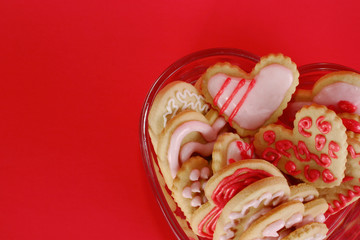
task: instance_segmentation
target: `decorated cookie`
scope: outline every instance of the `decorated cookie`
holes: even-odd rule
[[[220,115],[224,116],[231,126],[235,128],[240,136],[244,136],[253,135],[261,126],[276,122],[290,99],[298,83],[298,78],[299,74],[295,65],[289,58],[279,54],[280,55],[271,55],[262,58],[251,73],[247,73],[237,66],[226,63],[219,63],[207,69],[206,73],[201,78],[202,85],[201,89],[206,101],[219,111]]]
[[[304,204],[305,208],[304,216],[302,221],[301,224],[300,224],[296,226],[297,228],[301,227],[310,223],[316,222],[321,223],[325,222],[325,214],[328,209],[328,205],[325,199],[321,198],[319,198],[308,202]]]
[[[216,173],[210,178],[205,187],[205,195],[209,201],[193,212],[190,222],[191,226],[194,232],[201,237],[212,238],[216,225],[218,219],[223,209],[230,199],[250,185],[262,179],[274,176],[282,177],[282,173],[274,166],[263,160],[245,160],[234,163],[225,167]]]
[[[293,131],[280,125],[271,124],[261,129],[255,136],[254,145],[258,156],[272,163],[285,173],[297,178],[318,188],[323,188],[337,186],[342,182],[344,175],[347,151],[347,141],[346,130],[342,123],[342,121],[333,111],[329,110],[324,106],[315,105],[305,106],[296,114]]]
[[[286,230],[294,227],[302,222],[305,210],[304,206],[301,202],[297,201],[290,201],[282,204],[272,209],[251,224],[248,229],[243,232],[237,239],[240,240],[258,239],[275,238],[281,236],[285,236],[289,234]]]
[[[159,143],[157,153],[159,161],[158,162],[165,180],[169,188],[171,189],[173,182],[173,180],[176,176],[177,172],[183,163],[190,158],[193,153],[199,154],[202,156],[210,156],[212,152],[214,143],[215,142],[220,131],[226,124],[225,119],[221,117],[217,118],[212,125],[205,116],[198,112],[190,110],[185,110],[177,115],[169,121],[159,137]]]
[[[313,200],[317,198],[318,198],[319,194],[318,190],[313,186],[306,183],[301,183],[299,184],[290,186],[290,200],[296,200],[305,203]]]
[[[160,90],[155,99],[150,110],[148,119],[149,127],[149,132],[155,151],[157,150],[157,143],[159,135],[166,125],[168,121],[172,118],[178,113],[184,110],[189,109],[205,114],[209,109],[209,105],[205,102],[203,97],[196,88],[192,85],[188,83],[180,81],[176,81],[168,84],[162,89]]]
[[[360,195],[360,142],[352,138],[348,138],[348,150],[347,161],[346,165],[345,176],[340,186],[329,188],[319,189],[320,197],[325,198],[329,205],[328,213],[327,211],[326,215],[334,214],[358,199],[359,199]]]
[[[297,229],[289,234],[289,235],[281,239],[284,240],[321,240],[326,239],[328,230],[327,226],[323,223],[320,223],[314,222]]]
[[[179,170],[176,177],[173,182],[172,195],[180,208],[183,212],[186,218],[189,220],[193,212],[199,207],[203,204],[207,202],[204,192],[204,188],[208,180],[212,175],[211,167],[209,166],[208,161],[199,156],[194,156],[196,157],[192,157],[185,162],[183,164]]]
[[[214,145],[212,156],[212,168],[214,173],[218,171],[224,167],[234,162],[241,160],[247,159],[251,159],[255,158],[254,149],[251,139],[247,138],[241,139],[237,134],[228,132],[219,136],[217,140]]]
[[[348,71],[337,71],[325,75],[318,80],[317,80],[312,89],[308,90],[302,89],[298,89],[294,95],[292,100],[284,111],[284,116],[282,116],[281,120],[288,124],[298,110],[306,105],[311,105],[312,103],[316,103],[320,105],[324,105],[338,113],[351,113],[360,114],[360,74]]]
[[[348,135],[351,135],[352,138],[359,139],[360,141],[360,115],[351,113],[339,113],[338,116],[342,119],[343,123],[347,130]]]
[[[274,207],[285,201],[289,198],[290,189],[285,178],[283,177],[270,177],[268,178],[262,179],[248,186],[237,194],[227,203],[222,211],[219,219],[217,223],[213,238],[215,240],[222,240],[235,239],[239,236],[256,220],[267,213]]]

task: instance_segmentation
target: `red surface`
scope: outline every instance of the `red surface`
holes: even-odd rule
[[[197,50],[214,47],[230,47],[241,48],[259,55],[275,52],[282,52],[291,57],[298,65],[322,61],[334,62],[360,69],[359,44],[360,34],[359,1],[317,1],[269,1],[134,1],[19,0],[2,0],[0,4],[0,219],[0,239],[18,240],[31,239],[175,239],[154,199],[143,168],[139,147],[138,132],[138,122],[143,101],[152,83],[165,68],[178,58]]]

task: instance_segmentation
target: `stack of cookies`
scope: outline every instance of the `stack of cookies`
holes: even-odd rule
[[[311,90],[298,89],[299,75],[296,65],[291,59],[280,54],[262,57],[251,73],[246,72],[237,66],[227,63],[218,63],[208,68],[195,85],[180,81],[171,82],[157,94],[148,116],[149,135],[158,158],[158,164],[166,185],[194,234],[194,238],[225,240],[233,239],[258,240],[286,239],[290,240],[316,240],[325,239],[328,229],[324,222],[328,216],[336,213],[358,199],[360,194],[360,75],[352,72],[336,72],[328,74],[319,79]]]

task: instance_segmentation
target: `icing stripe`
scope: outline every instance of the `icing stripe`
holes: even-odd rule
[[[234,118],[243,104],[250,91],[251,91],[255,84],[255,79],[252,79],[245,93],[242,97],[240,101],[235,108],[229,117],[228,121],[231,126],[232,126],[232,122]]]
[[[237,93],[245,84],[245,79],[240,80],[236,87],[233,91],[229,98],[227,99],[225,103],[221,109],[219,113],[222,115],[228,107],[231,102]]]
[[[220,97],[223,93],[225,89],[229,84],[231,82],[231,78],[228,77],[225,81],[221,87],[219,91],[213,100],[214,105],[217,105],[218,101]]]

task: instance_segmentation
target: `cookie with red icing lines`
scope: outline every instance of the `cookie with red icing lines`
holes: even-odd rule
[[[290,186],[290,196],[289,200],[297,200],[304,203],[311,201],[317,198],[318,198],[319,194],[318,190],[313,186],[306,183],[301,183],[299,184]]]
[[[182,164],[194,154],[200,155],[204,157],[211,156],[214,144],[220,131],[223,129],[226,123],[223,117],[213,118],[213,122],[209,121],[204,115],[198,112],[190,110],[185,110],[177,115],[169,121],[159,137],[159,141],[157,153],[158,158],[158,162],[167,185],[171,189],[175,177]]]
[[[274,176],[283,177],[282,173],[275,167],[264,160],[253,159],[249,160],[245,160],[234,163],[225,167],[216,173],[210,178],[205,187],[205,195],[209,201],[201,206],[201,207],[194,211],[190,221],[191,226],[194,232],[201,237],[212,238],[215,230],[216,224],[222,210],[230,199],[248,186],[262,179]]]
[[[149,134],[151,138],[153,146],[155,151],[157,150],[157,144],[159,136],[161,132],[165,127],[168,121],[172,118],[178,113],[182,111],[187,109],[197,111],[205,115],[210,109],[209,105],[204,101],[204,98],[196,88],[192,84],[181,81],[175,81],[168,84],[162,89],[158,92],[155,98],[149,113],[148,121],[149,125]]]
[[[271,177],[262,179],[250,185],[233,197],[225,206],[216,225],[216,227],[213,238],[215,240],[222,240],[235,239],[239,236],[257,219],[264,215],[274,207],[288,200],[290,193],[290,189],[285,178],[283,177]]]
[[[236,133],[226,132],[228,133],[221,134],[215,142],[213,151],[212,156],[212,168],[214,173],[218,171],[224,167],[234,162],[241,160],[247,159],[251,159],[255,158],[254,147],[250,138],[240,138]]]
[[[320,194],[320,197],[324,198],[328,202],[329,208],[326,215],[330,215],[335,213],[339,211],[349,205],[355,201],[360,198],[360,142],[357,140],[352,138],[348,138],[348,149],[347,161],[346,165],[345,176],[340,186],[338,186],[331,188],[318,189]]]
[[[360,140],[360,115],[352,113],[339,113],[338,116],[342,119],[343,123],[347,130],[348,135],[350,135],[352,139],[353,138]]]
[[[177,203],[188,220],[191,218],[193,212],[203,204],[207,202],[204,192],[204,188],[208,180],[212,175],[211,167],[209,165],[208,161],[203,158],[199,156],[194,156],[196,157],[192,157],[185,162],[183,164],[179,170],[176,177],[173,182],[172,191],[172,195],[174,199]]]
[[[253,135],[261,126],[276,122],[289,101],[298,83],[299,74],[296,66],[291,59],[280,54],[276,55],[271,55],[261,58],[260,62],[256,65],[251,73],[246,72],[237,66],[226,63],[218,63],[211,67],[202,75],[201,79],[202,85],[201,89],[206,101],[219,111],[236,130],[240,136],[244,136]]]
[[[305,106],[296,114],[296,118],[294,122],[294,129],[288,129],[281,125],[272,124],[260,129],[255,136],[254,145],[258,156],[272,163],[285,173],[301,180],[318,188],[323,188],[336,186],[340,185],[344,176],[347,152],[346,131],[341,119],[335,113],[324,106],[314,104],[310,106]]]

